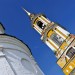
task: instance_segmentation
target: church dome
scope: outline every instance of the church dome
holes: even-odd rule
[[[4,31],[1,25],[0,29],[0,33],[1,31],[0,36],[0,75],[45,75],[43,73],[38,66],[33,57],[31,54],[30,50],[27,46],[26,44],[25,44],[20,40],[12,36],[5,34],[4,35]]]

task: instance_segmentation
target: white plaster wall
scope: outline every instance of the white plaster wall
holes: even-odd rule
[[[45,75],[43,73],[38,66],[35,61],[36,60],[33,60],[32,56],[29,50],[25,44],[24,44],[20,41],[13,37],[12,37],[5,35],[0,35],[0,48],[3,50],[0,50],[0,54],[2,54],[0,57],[0,75]]]

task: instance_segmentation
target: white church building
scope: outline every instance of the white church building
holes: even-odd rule
[[[28,47],[21,41],[16,38],[5,34],[4,29],[1,23],[0,25],[0,75],[44,75],[44,74],[39,67],[35,61],[32,55],[31,54],[31,53]]]

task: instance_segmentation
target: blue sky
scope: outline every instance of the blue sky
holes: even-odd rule
[[[31,22],[29,18],[25,12],[20,8],[23,7],[29,11],[33,13],[37,13],[36,14],[40,13],[44,13],[47,17],[49,19],[52,21],[56,22],[60,24],[62,24],[60,25],[66,28],[64,29],[67,29],[70,33],[75,34],[75,0],[0,0],[0,22],[2,22],[6,30],[5,32],[8,34],[15,36],[20,39],[22,40],[29,46],[36,61],[44,73],[46,75],[64,75],[61,69],[56,63],[57,60],[55,56],[54,55],[54,54],[49,47],[46,46],[40,39],[41,36],[32,28]]]

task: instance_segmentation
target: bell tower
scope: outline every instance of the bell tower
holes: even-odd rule
[[[71,34],[58,24],[47,19],[47,17],[43,14],[33,14],[29,12],[23,8],[23,10],[27,13],[31,20],[32,26],[41,36],[41,40],[47,45],[51,48],[57,58],[57,63],[62,69],[65,74],[66,75],[75,75],[75,38],[71,36]]]

